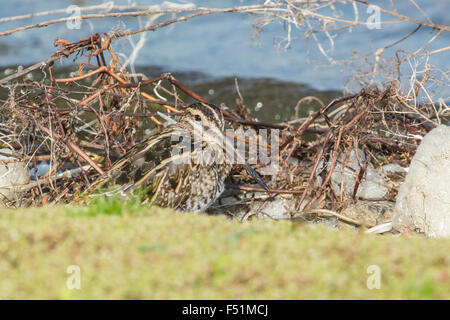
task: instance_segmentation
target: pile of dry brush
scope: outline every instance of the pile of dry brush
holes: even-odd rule
[[[0,103],[0,147],[12,149],[17,160],[25,162],[33,172],[41,161],[49,161],[50,169],[46,174],[16,188],[21,196],[3,201],[7,206],[39,206],[47,203],[70,202],[76,200],[80,192],[107,170],[116,159],[125,153],[143,137],[143,128],[160,127],[164,121],[164,113],[181,111],[188,101],[207,101],[186,87],[168,73],[148,80],[135,82],[126,70],[121,70],[120,61],[111,48],[108,36],[95,35],[74,43],[59,39],[55,44],[60,47],[43,69],[48,77],[41,81],[31,81],[24,74],[21,79],[4,85],[9,91],[9,97]],[[279,154],[280,170],[277,177],[264,177],[271,190],[271,198],[281,194],[293,194],[297,202],[297,207],[306,210],[314,203],[319,202],[321,207],[339,211],[345,201],[355,201],[359,183],[356,184],[352,199],[343,199],[343,194],[336,194],[330,187],[330,178],[340,155],[360,149],[369,157],[360,164],[359,180],[363,179],[365,169],[369,166],[377,166],[387,163],[397,163],[407,168],[422,137],[437,125],[439,116],[432,104],[417,105],[411,97],[416,95],[401,94],[394,81],[379,87],[366,88],[357,93],[336,99],[327,104],[320,101],[321,108],[307,117],[283,123],[264,123],[256,121],[251,117],[241,98],[236,98],[236,108],[222,111],[230,126],[250,127],[255,129],[268,128],[280,129]],[[235,165],[227,186],[246,192],[264,191],[247,176],[240,165]],[[52,73],[54,61],[70,58],[79,63],[78,70],[72,77],[62,79],[55,78]],[[306,97],[299,101],[297,108],[306,100],[318,99],[314,97]],[[323,162],[332,164],[323,168]],[[422,83],[415,90],[420,90]]]

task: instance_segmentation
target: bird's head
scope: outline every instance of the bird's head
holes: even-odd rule
[[[202,127],[205,131],[210,129],[214,130],[217,129],[223,132],[225,126],[225,122],[222,114],[219,108],[212,104],[202,103],[200,102],[189,105],[184,111],[179,121],[188,123],[192,125],[197,125]]]

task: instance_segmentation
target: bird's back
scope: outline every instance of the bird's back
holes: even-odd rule
[[[200,141],[201,147],[190,139],[188,144],[189,150],[182,149],[186,146],[186,134],[191,138],[189,134],[193,130],[188,123],[177,123],[151,135],[132,148],[128,153],[121,158],[101,177],[89,187],[89,191],[110,185],[114,185],[113,192],[125,195],[130,194],[138,189],[142,190],[150,202],[165,207],[169,207],[192,212],[203,212],[211,205],[222,192],[224,188],[224,180],[232,167],[224,161],[220,164],[214,161],[198,162],[198,153],[208,146],[208,142]]]

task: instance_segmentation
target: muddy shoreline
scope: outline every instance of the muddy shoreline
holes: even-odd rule
[[[252,115],[260,121],[275,122],[288,121],[294,119],[296,105],[298,100],[306,96],[314,95],[320,99],[326,104],[333,99],[342,95],[340,91],[333,90],[319,91],[305,84],[279,80],[274,78],[242,78],[238,77],[238,84],[246,106],[250,109]],[[170,72],[180,81],[191,89],[218,106],[234,108],[235,101],[238,96],[235,83],[235,77],[216,77],[200,72],[193,71],[187,72],[170,70],[159,66],[137,66],[136,72],[150,78],[158,76],[164,73]],[[57,78],[69,77],[72,72],[77,71],[72,67],[55,66],[53,75]],[[306,116],[321,106],[315,101],[303,104],[299,111],[300,116]],[[18,66],[0,67],[0,79],[17,71]],[[28,75],[30,81],[40,81],[47,76],[41,71],[37,70]],[[8,89],[0,87],[0,100],[8,99]],[[90,84],[90,80],[86,79],[85,85]]]

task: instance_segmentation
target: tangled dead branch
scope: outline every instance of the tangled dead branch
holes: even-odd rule
[[[54,61],[74,56],[83,60],[71,77],[57,79],[52,74],[53,62],[47,67],[48,81],[31,81],[24,77],[20,80],[6,85],[9,91],[9,98],[0,102],[0,145],[12,151],[15,160],[0,160],[0,164],[4,165],[12,161],[25,163],[32,173],[32,181],[13,186],[19,197],[2,199],[7,206],[24,206],[73,201],[77,196],[110,167],[114,160],[124,154],[144,136],[146,130],[161,127],[168,115],[182,111],[188,100],[207,101],[169,74],[164,74],[139,82],[133,82],[129,73],[123,69],[117,55],[110,47],[111,39],[108,35],[95,34],[90,37],[73,43],[59,39],[55,44],[60,47],[52,57]],[[231,127],[250,127],[256,130],[271,128],[280,129],[279,171],[274,176],[265,178],[271,190],[271,196],[264,195],[265,200],[289,193],[297,200],[293,215],[310,210],[313,206],[333,210],[341,210],[345,203],[357,201],[359,188],[370,167],[376,168],[388,163],[407,167],[422,137],[449,115],[448,107],[431,103],[416,103],[417,92],[424,87],[421,81],[411,90],[416,93],[404,95],[393,81],[380,87],[372,86],[350,95],[335,99],[327,104],[321,102],[322,107],[307,117],[283,123],[260,123],[250,116],[239,89],[235,108],[222,110]],[[332,182],[335,169],[348,159],[353,151],[360,166],[352,193],[338,192]],[[227,187],[245,192],[265,192],[262,188],[250,184],[251,178],[245,174],[241,166],[235,165]],[[39,166],[48,161],[48,171],[39,175]],[[387,197],[395,197],[396,187]],[[296,107],[301,107],[305,99],[301,99]]]
[[[440,54],[449,50],[450,46],[442,47],[429,51],[428,47],[439,38],[443,38],[450,30],[450,26],[433,22],[423,9],[415,1],[411,0],[403,3],[400,7],[408,5],[419,13],[421,18],[414,17],[403,14],[394,1],[390,1],[390,6],[381,7],[375,2],[356,0],[345,1],[335,0],[314,1],[294,0],[272,0],[259,4],[221,8],[198,7],[191,3],[178,4],[166,2],[160,5],[140,6],[122,6],[109,2],[100,5],[81,7],[77,7],[81,15],[76,17],[80,22],[95,19],[120,19],[126,17],[143,17],[147,19],[147,23],[134,30],[125,30],[119,29],[109,32],[109,38],[115,39],[137,35],[142,35],[149,31],[154,31],[164,27],[203,16],[228,13],[250,15],[254,17],[253,28],[256,37],[269,25],[276,23],[282,24],[286,32],[278,38],[278,46],[285,49],[289,48],[294,40],[299,38],[312,39],[321,55],[332,65],[350,63],[362,63],[371,59],[369,70],[359,70],[355,75],[355,81],[368,83],[363,78],[373,79],[375,75],[384,75],[399,70],[399,66],[413,58],[429,56],[435,54]],[[404,23],[409,23],[416,26],[413,30],[399,39],[383,47],[375,48],[366,54],[348,53],[350,57],[343,60],[336,60],[331,54],[334,47],[335,37],[341,32],[358,28],[367,28],[369,23],[361,13],[370,10],[375,10],[387,18],[376,22],[381,27]],[[407,52],[400,49],[396,53],[398,58],[394,61],[384,56],[386,50],[395,46],[414,35],[421,28],[428,28],[432,33],[431,38],[423,43],[417,43],[417,49]],[[73,22],[75,18],[71,16],[24,25],[0,32],[0,37],[8,36],[20,32],[37,28],[43,28],[57,24]],[[15,21],[21,21],[38,17],[45,17],[63,13],[67,10],[58,9],[53,11],[39,12],[31,14],[12,17],[5,17],[0,19],[0,24]],[[55,58],[51,58],[0,80],[1,85],[51,62]],[[350,14],[342,18],[340,12],[344,6],[351,8]],[[170,19],[155,24],[155,18],[169,15]]]

